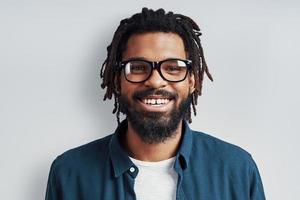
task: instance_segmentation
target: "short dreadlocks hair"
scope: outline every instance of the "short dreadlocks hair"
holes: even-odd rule
[[[192,95],[192,107],[195,116],[196,114],[196,110],[195,105],[197,105],[198,96],[201,95],[204,72],[212,82],[213,79],[208,69],[204,56],[203,49],[201,45],[199,36],[201,36],[200,28],[198,26],[192,19],[184,15],[171,12],[166,13],[164,9],[161,8],[155,11],[147,8],[143,8],[141,13],[137,13],[129,18],[123,19],[115,32],[111,43],[107,48],[107,57],[103,63],[100,74],[100,76],[103,80],[101,87],[106,90],[103,100],[110,99],[114,96],[115,101],[114,106],[113,113],[116,113],[118,124],[120,123],[120,106],[119,101],[120,75],[120,71],[118,68],[118,64],[122,59],[122,52],[126,50],[127,40],[134,34],[139,34],[149,32],[159,32],[176,33],[182,38],[185,46],[185,50],[188,55],[188,59],[192,61],[192,68],[191,73],[193,73],[195,78],[195,89]],[[188,120],[191,124],[191,106],[185,116],[185,120]]]

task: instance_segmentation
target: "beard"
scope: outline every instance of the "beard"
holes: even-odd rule
[[[134,105],[130,105],[130,100],[124,95],[119,96],[120,111],[125,114],[132,127],[144,143],[151,144],[156,144],[164,142],[168,139],[174,137],[179,124],[184,118],[187,112],[191,105],[192,100],[192,96],[190,94],[184,99],[180,102],[178,106],[174,105],[171,111],[167,113],[155,112],[148,112],[143,110],[137,109]],[[134,101],[138,101],[143,98],[151,94],[160,95],[164,98],[168,98],[174,100],[178,98],[178,94],[171,93],[164,90],[156,90],[151,88],[146,90],[142,91],[135,92],[132,96]]]

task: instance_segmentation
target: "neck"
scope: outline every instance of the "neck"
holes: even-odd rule
[[[126,143],[125,145],[128,152],[130,156],[138,160],[155,162],[158,161],[165,160],[175,156],[177,151],[180,144],[180,140],[182,135],[182,122],[181,120],[175,132],[174,137],[170,138],[169,138],[165,141],[160,143],[150,144],[143,142],[139,136],[132,127],[129,121],[128,122],[128,128],[126,136]]]

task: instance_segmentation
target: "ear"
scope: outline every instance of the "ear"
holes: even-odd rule
[[[115,89],[114,90],[115,94],[119,95],[121,92],[121,85],[120,80],[121,78],[119,74],[116,74],[115,78],[114,79],[114,87]]]
[[[191,95],[195,90],[195,78],[193,73],[189,73],[188,77],[189,81],[188,79],[189,83],[189,89]]]

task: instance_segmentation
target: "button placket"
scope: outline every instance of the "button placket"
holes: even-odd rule
[[[129,171],[132,173],[134,173],[136,169],[134,168],[136,167],[130,167]]]

